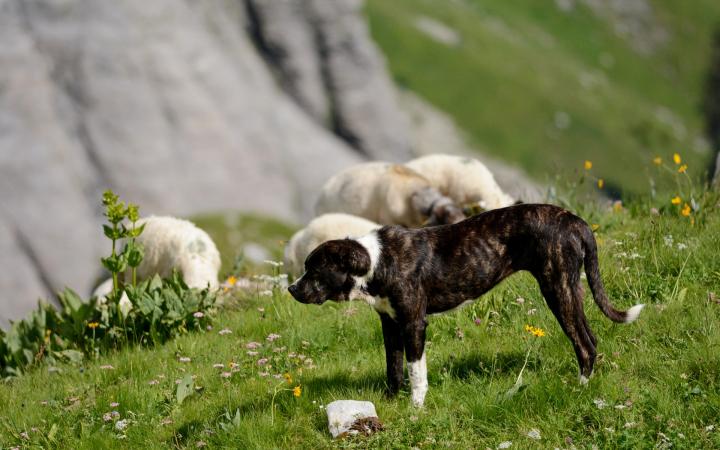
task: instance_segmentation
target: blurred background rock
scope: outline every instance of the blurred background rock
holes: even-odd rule
[[[642,175],[651,156],[679,151],[705,177],[715,156],[704,134],[703,108],[710,62],[712,29],[720,23],[720,4],[712,1],[634,0],[572,0],[503,2],[475,0],[255,0],[118,0],[0,0],[0,326],[32,309],[37,299],[67,285],[86,296],[99,275],[99,257],[107,251],[100,229],[100,194],[107,187],[140,206],[142,213],[187,216],[225,211],[242,211],[300,224],[310,217],[317,190],[328,177],[345,167],[369,159],[404,161],[418,154],[444,152],[476,155],[488,163],[505,189],[527,201],[541,199],[551,176],[578,167],[578,160],[591,159],[614,196],[647,192],[647,178]],[[252,242],[248,254],[263,253]]]

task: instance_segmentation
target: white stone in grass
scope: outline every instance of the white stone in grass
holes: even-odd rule
[[[541,439],[541,435],[539,430],[534,428],[527,433],[527,436],[532,439],[539,440]]]
[[[329,428],[331,435],[335,438],[345,433],[358,434],[356,430],[350,430],[350,428],[356,420],[371,417],[378,417],[373,403],[367,401],[345,400],[338,400],[332,402],[326,406]]]
[[[501,442],[497,447],[497,449],[506,449],[511,447],[512,446],[512,442],[510,441],[503,441],[505,442]]]

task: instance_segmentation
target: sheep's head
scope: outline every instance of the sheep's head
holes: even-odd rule
[[[414,193],[411,197],[411,201],[413,208],[421,214],[426,220],[424,226],[430,226],[456,223],[466,218],[461,208],[457,205],[449,198],[441,194],[437,189],[430,187],[426,187]]]

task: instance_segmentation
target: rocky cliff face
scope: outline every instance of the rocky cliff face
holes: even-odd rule
[[[182,215],[229,208],[263,212],[291,220],[308,216],[319,186],[334,172],[368,157],[397,160],[409,157],[408,139],[383,62],[371,41],[356,0],[215,0],[200,2],[189,0],[123,0],[109,3],[92,0],[0,0],[0,257],[0,323],[24,315],[39,298],[67,285],[87,295],[95,278],[104,243],[99,232],[101,191],[109,186],[126,199],[141,204],[143,213]]]

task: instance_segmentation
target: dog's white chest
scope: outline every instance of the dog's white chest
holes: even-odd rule
[[[366,302],[371,305],[374,309],[380,313],[384,313],[388,315],[394,319],[396,315],[395,312],[387,298],[383,298],[371,297],[371,299],[366,299]]]
[[[395,311],[387,298],[374,297],[359,289],[355,289],[350,293],[350,298],[356,300],[361,300],[365,302],[369,305],[373,307],[377,312],[386,314],[394,319],[396,315]]]

